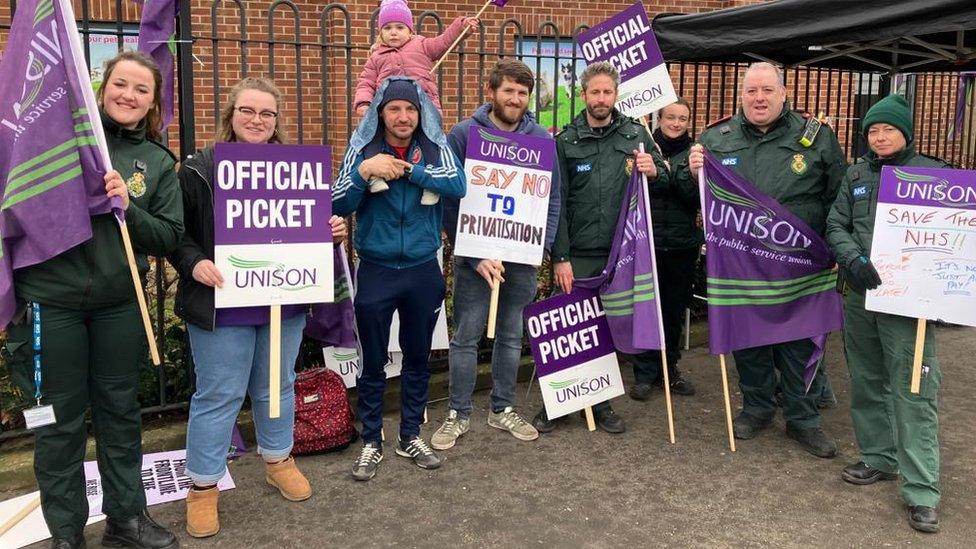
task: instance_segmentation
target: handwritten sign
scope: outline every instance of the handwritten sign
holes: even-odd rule
[[[867,293],[866,304],[868,310],[966,325],[976,326],[976,171],[885,166],[882,170],[875,221],[871,258],[882,278],[882,286]]]

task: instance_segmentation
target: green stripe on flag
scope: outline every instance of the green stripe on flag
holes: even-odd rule
[[[770,296],[790,294],[814,285],[836,282],[828,279],[831,277],[823,277],[789,287],[771,288],[756,288],[752,289],[734,288],[721,288],[709,287],[706,294],[710,296],[715,295],[738,296],[746,297],[749,296]]]
[[[87,108],[83,107],[77,110],[72,112],[72,117],[75,118],[79,118],[87,115],[89,113],[88,112]]]
[[[74,127],[74,131],[77,133],[88,131],[93,129],[90,122],[85,122],[80,124],[76,124]]]
[[[27,173],[13,180],[8,180],[4,194],[4,198],[12,194],[13,191],[47,175],[59,170],[67,165],[79,163],[80,158],[76,150],[60,158],[53,162],[47,163],[37,169]]]
[[[810,280],[821,277],[836,276],[834,272],[830,270],[825,270],[813,274],[795,278],[778,280],[762,280],[740,279],[729,279],[708,277],[707,282],[709,286],[715,285],[736,286],[746,286],[753,287],[760,286],[777,287],[797,285]]]
[[[62,153],[67,150],[77,146],[90,145],[95,143],[94,137],[87,137],[73,138],[14,167],[10,171],[7,177],[8,182],[22,172],[29,169],[38,164],[46,161]]]
[[[829,282],[821,285],[813,286],[799,293],[777,298],[746,297],[744,298],[714,298],[709,296],[707,301],[709,306],[762,305],[773,305],[787,303],[811,295],[827,291],[834,291],[835,286],[835,282]]]
[[[652,282],[647,284],[641,284],[635,285],[633,289],[601,295],[601,300],[606,305],[607,301],[614,301],[627,298],[628,297],[639,291],[648,291],[653,292],[654,286]]]
[[[29,188],[22,192],[14,195],[6,199],[0,208],[0,210],[7,209],[23,201],[33,197],[58,186],[82,174],[82,167],[79,165],[74,168],[54,178]]]

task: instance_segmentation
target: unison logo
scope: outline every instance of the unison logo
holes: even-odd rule
[[[812,244],[812,240],[787,221],[778,219],[773,210],[747,197],[736,194],[718,186],[713,180],[708,180],[709,189],[715,199],[709,206],[708,217],[709,224],[738,232],[756,238],[762,246],[777,252],[795,252],[805,250]]]
[[[250,260],[231,256],[227,259],[236,270],[234,274],[234,283],[237,288],[276,288],[288,291],[298,291],[320,286],[317,282],[318,274],[316,268],[289,268],[285,264],[272,261],[258,260]]]
[[[652,102],[663,95],[662,85],[658,84],[644,89],[640,89],[624,93],[618,99],[617,104],[619,109],[625,111],[644,104]]]
[[[592,378],[573,378],[559,382],[548,382],[549,386],[555,393],[557,403],[563,403],[575,398],[578,398],[592,394],[597,394],[610,387],[611,383],[610,374],[605,374],[600,376]]]
[[[976,187],[971,187],[950,184],[947,180],[932,176],[911,173],[895,168],[894,172],[897,180],[896,194],[901,199],[918,199],[931,200],[950,207],[966,207],[976,205]]]
[[[541,168],[541,151],[520,146],[509,138],[494,135],[479,126],[478,131],[483,141],[480,146],[480,152],[483,156],[498,158],[522,167]]]

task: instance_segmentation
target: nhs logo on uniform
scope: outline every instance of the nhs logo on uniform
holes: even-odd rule
[[[864,198],[868,196],[868,188],[865,184],[857,187],[852,188],[852,194],[853,198],[857,199]]]
[[[592,165],[589,163],[583,163],[585,164],[580,164],[576,165],[576,172],[579,173],[589,172],[592,171]]]
[[[737,165],[738,161],[738,157],[728,157],[730,158],[725,158],[721,160],[721,164],[725,166],[733,166]]]

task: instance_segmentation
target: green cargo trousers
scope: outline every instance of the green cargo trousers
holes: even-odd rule
[[[935,340],[931,324],[926,332],[920,394],[911,394],[910,387],[917,319],[865,310],[865,295],[850,291],[845,298],[845,351],[851,382],[851,413],[856,437],[863,461],[870,467],[889,473],[900,472],[902,477],[901,493],[908,505],[937,506],[940,498],[939,481],[939,456],[937,399],[941,381],[941,373],[936,356]]]
[[[121,305],[85,311],[41,305],[41,335],[42,405],[53,404],[57,423],[35,429],[34,468],[40,491],[44,518],[53,536],[66,538],[82,532],[88,517],[88,506],[83,468],[87,437],[85,414],[90,406],[103,492],[103,512],[112,518],[125,519],[139,514],[146,504],[141,478],[142,455],[140,406],[138,401],[139,365],[148,354],[139,311],[135,301]],[[8,327],[8,357],[12,377],[27,395],[34,395],[34,370],[30,337],[30,317]]]

